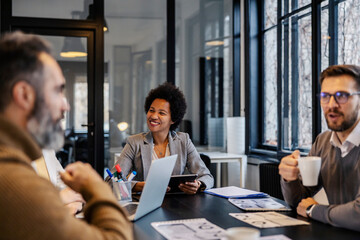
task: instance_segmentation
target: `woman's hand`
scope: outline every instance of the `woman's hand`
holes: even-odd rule
[[[141,182],[137,182],[133,188],[132,191],[135,192],[142,192],[143,189],[145,184],[145,181]]]
[[[144,187],[145,183],[144,181],[142,182],[137,182],[133,188],[132,191],[135,192],[142,192],[142,191]],[[170,191],[170,187],[167,187],[167,191],[166,192]]]
[[[182,183],[179,185],[179,189],[185,193],[188,194],[192,194],[190,195],[196,194],[201,185],[201,182],[197,180],[196,180],[192,182],[188,182]]]

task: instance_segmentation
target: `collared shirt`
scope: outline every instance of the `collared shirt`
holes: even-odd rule
[[[335,131],[332,131],[332,134],[330,139],[330,143],[335,147],[336,147],[340,148],[341,152],[341,157],[345,157],[355,146],[359,146],[360,144],[360,121],[359,121],[353,130],[349,135],[346,140],[342,143],[340,141]]]

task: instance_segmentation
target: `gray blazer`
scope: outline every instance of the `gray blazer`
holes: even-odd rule
[[[214,181],[213,177],[208,169],[205,165],[195,147],[190,139],[188,134],[186,133],[170,131],[168,139],[169,141],[169,145],[170,155],[178,154],[178,155],[172,175],[182,175],[186,169],[191,173],[198,174],[198,180],[204,183],[207,189],[213,187]],[[151,156],[152,156],[153,140],[151,132],[150,132],[133,135],[127,138],[127,142],[118,160],[115,164],[120,164],[123,173],[126,177],[131,172],[135,170],[137,174],[133,181],[145,181],[152,161]],[[116,171],[114,166],[112,171]]]

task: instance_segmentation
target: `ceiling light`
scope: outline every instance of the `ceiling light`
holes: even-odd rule
[[[125,131],[128,127],[129,126],[127,122],[121,122],[117,124],[118,129],[121,131]]]
[[[81,41],[81,38],[77,37],[65,37],[64,44],[60,54],[61,57],[69,58],[82,57],[86,57],[87,55],[87,51],[86,53],[85,48],[83,45]]]
[[[106,19],[104,19],[104,23],[103,30],[104,32],[108,32],[109,30]]]

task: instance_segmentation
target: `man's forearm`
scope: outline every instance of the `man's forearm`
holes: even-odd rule
[[[316,205],[312,211],[312,218],[319,221],[338,227],[341,227],[357,231],[360,231],[360,198],[358,198],[351,202],[345,204],[337,205]]]

